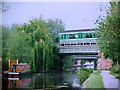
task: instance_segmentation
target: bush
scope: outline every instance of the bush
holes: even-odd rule
[[[81,86],[85,80],[89,77],[92,72],[93,74],[93,69],[90,69],[82,68],[78,73],[80,84]]]
[[[111,72],[120,74],[120,71],[119,73],[120,69],[120,66],[118,65],[116,65],[112,67]]]

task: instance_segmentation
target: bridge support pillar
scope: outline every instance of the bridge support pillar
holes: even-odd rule
[[[95,61],[94,59],[94,70],[97,70],[97,65],[98,57]]]

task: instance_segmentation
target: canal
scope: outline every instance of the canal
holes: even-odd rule
[[[72,70],[70,71],[69,71],[61,73],[35,73],[30,75],[26,75],[22,77],[18,78],[11,78],[3,77],[2,82],[2,86],[3,90],[5,89],[12,88],[22,88],[27,89],[25,88],[29,89],[27,88],[32,89],[69,89],[67,90],[71,89],[73,90],[80,89],[79,79],[77,75],[77,70]]]

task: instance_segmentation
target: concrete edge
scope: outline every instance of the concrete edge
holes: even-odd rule
[[[86,82],[89,81],[91,74],[88,79],[86,79],[82,85],[81,89],[82,88],[86,88]]]

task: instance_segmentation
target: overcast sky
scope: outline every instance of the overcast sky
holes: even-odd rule
[[[105,11],[100,11],[100,8],[102,8],[109,4],[107,3],[109,2],[104,3],[106,2],[77,2],[79,3],[75,2],[61,2],[63,3],[57,2],[58,3],[52,2],[16,2],[17,3],[13,2],[9,3],[5,3],[10,7],[6,12],[3,12],[3,18],[2,23],[10,26],[11,25],[17,23],[24,24],[22,23],[27,23],[30,19],[34,18],[38,18],[42,15],[43,18],[47,20],[48,19],[56,19],[56,18],[60,19],[64,22],[66,30],[67,29],[85,28],[94,28],[95,26],[94,22],[98,17],[100,15],[106,15]]]

